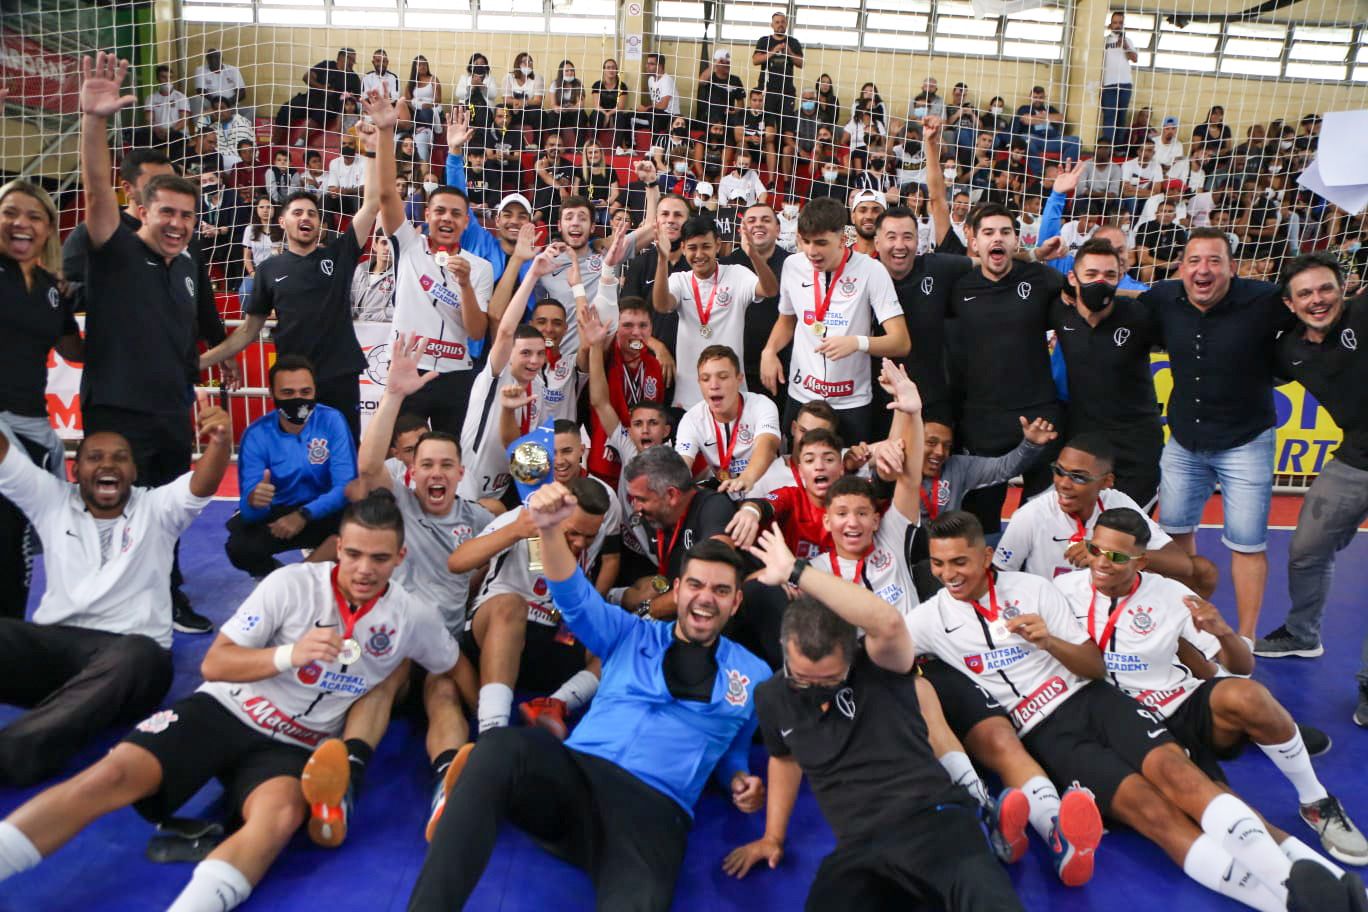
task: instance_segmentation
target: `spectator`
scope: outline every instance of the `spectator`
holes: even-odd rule
[[[608,166],[601,145],[591,140],[582,147],[580,166],[576,169],[572,183],[572,194],[586,199],[594,205],[595,225],[606,227],[613,211],[621,205],[619,198],[620,188],[615,171]]]
[[[211,111],[211,125],[217,136],[217,147],[222,150],[235,150],[243,140],[254,142],[256,137],[255,130],[251,123],[243,116],[237,112],[232,104],[222,99],[215,99]]]
[[[1141,146],[1147,141],[1152,139],[1151,116],[1151,109],[1147,107],[1142,107],[1133,115],[1130,128],[1126,132],[1123,140],[1113,139],[1113,146],[1117,154],[1125,158],[1131,158],[1136,156]]]
[[[232,153],[220,154],[216,133],[212,128],[201,128],[191,139],[189,145],[179,163],[179,172],[187,178],[197,178],[206,173],[215,173],[229,170],[238,159]]]
[[[995,96],[991,100],[987,109],[980,118],[980,127],[982,131],[987,132],[994,136],[994,146],[999,146],[1003,143],[998,141],[996,137],[1004,137],[1012,132],[1012,120],[1006,111],[1005,100],[1000,96]]]
[[[551,84],[547,99],[548,103],[543,113],[543,130],[560,134],[563,143],[573,148],[579,146],[579,134],[585,125],[583,108],[586,94],[583,82],[578,78],[575,63],[567,59],[559,63],[556,77]]]
[[[353,274],[350,294],[352,319],[361,322],[392,322],[394,306],[394,272],[389,238],[382,232],[377,232],[372,239],[371,252],[369,260],[357,264]]]
[[[1179,265],[1188,235],[1187,231],[1177,220],[1177,208],[1172,198],[1159,198],[1154,219],[1140,224],[1135,233],[1135,247],[1138,263],[1138,279],[1147,285],[1169,278]]]
[[[791,178],[794,172],[797,160],[810,157],[814,149],[818,127],[826,122],[820,118],[818,106],[818,91],[812,87],[806,87],[802,91],[795,119],[795,133],[792,143],[786,143],[781,150],[786,161],[783,167],[782,172],[786,178]]]
[[[875,106],[878,102],[862,98],[855,106],[851,120],[844,126],[844,140],[850,153],[866,148],[872,138],[886,136],[886,128],[883,122],[878,118]]]
[[[1138,148],[1138,152],[1135,158],[1128,159],[1122,166],[1121,196],[1128,211],[1135,212],[1137,207],[1136,200],[1145,200],[1158,189],[1164,178],[1162,170],[1154,159],[1155,148],[1153,140],[1145,140]]]
[[[1185,201],[1184,186],[1182,180],[1165,180],[1158,185],[1154,194],[1146,202],[1136,222],[1137,226],[1153,220],[1162,201],[1166,200],[1174,205],[1175,211],[1175,221],[1190,227],[1188,219],[1189,213],[1188,205]]]
[[[914,98],[909,107],[907,117],[908,121],[920,124],[929,116],[933,116],[943,121],[946,114],[946,106],[944,100],[938,93],[938,84],[934,78],[928,76],[922,83],[921,90]]]
[[[540,111],[545,95],[545,83],[535,71],[533,57],[525,51],[516,55],[512,68],[502,82],[501,103],[509,109],[511,127],[537,131],[540,127]]]
[[[1124,178],[1124,168],[1113,161],[1113,150],[1109,141],[1099,140],[1096,145],[1095,153],[1092,159],[1083,163],[1078,183],[1078,191],[1081,196],[1103,198],[1109,201],[1119,199]]]
[[[1101,84],[1101,122],[1098,141],[1105,139],[1112,144],[1118,140],[1116,134],[1127,120],[1133,89],[1132,64],[1138,60],[1138,54],[1124,31],[1124,11],[1114,11],[1111,15],[1108,32],[1104,41],[1103,68]]]
[[[498,185],[502,194],[520,191],[522,181],[521,158],[525,143],[523,132],[513,126],[513,113],[509,107],[501,105],[494,109],[492,123],[479,134],[475,143],[486,150],[486,168],[490,174],[487,180]]]
[[[398,135],[396,154],[396,175],[407,181],[421,180],[422,167],[423,163],[417,152],[417,148],[412,132],[403,132]]]
[[[265,191],[271,202],[280,205],[293,187],[294,177],[289,161],[289,154],[281,149],[274,153],[272,163],[264,176]]]
[[[329,164],[326,177],[323,183],[325,212],[331,214],[336,226],[338,216],[353,216],[360,205],[360,197],[365,184],[366,169],[361,158],[356,155],[356,149],[350,138],[341,146],[341,154]]]
[[[222,178],[226,186],[238,191],[244,200],[254,199],[258,193],[264,191],[266,167],[257,164],[257,152],[251,139],[241,139],[237,144],[235,152],[235,163],[229,171],[222,174]]]
[[[749,151],[756,160],[763,159],[766,168],[773,174],[776,169],[776,139],[777,131],[764,109],[764,96],[762,90],[753,87],[748,94],[746,109],[734,127],[735,144],[738,151]]]
[[[496,91],[490,80],[490,67],[488,59],[484,54],[476,52],[471,54],[464,73],[459,80],[455,90],[454,99],[456,104],[468,107],[470,114],[470,123],[479,128],[487,127],[492,117],[492,110],[497,99]]]
[[[264,262],[280,250],[284,234],[275,219],[275,208],[270,198],[263,195],[256,198],[251,223],[244,229],[241,243],[242,251],[242,279],[239,290],[241,308],[245,313],[248,309],[256,270]]]
[[[749,152],[740,152],[733,161],[732,167],[721,179],[717,194],[728,205],[739,199],[742,206],[747,207],[767,201],[768,193],[759,175],[752,167],[753,160]]]
[[[386,97],[393,99],[399,97],[400,89],[398,76],[389,69],[389,58],[387,52],[383,49],[376,49],[372,56],[372,70],[361,77],[361,86],[362,94],[366,94],[373,90],[379,90],[384,93]]]
[[[1036,159],[1052,148],[1057,148],[1057,142],[1063,137],[1063,118],[1058,109],[1048,102],[1044,87],[1037,85],[1032,88],[1029,102],[1017,108],[1015,132],[1029,140],[1028,148],[1032,159]]]
[[[680,111],[678,95],[674,78],[665,72],[665,57],[659,53],[645,55],[643,63],[647,93],[637,107],[638,115],[635,122],[638,129],[647,129],[653,138],[664,134]]]
[[[485,163],[486,157],[484,149],[476,147],[467,149],[465,153],[464,166],[467,193],[472,210],[472,225],[492,215],[502,197],[502,191],[486,172]],[[449,150],[448,161],[452,154]]]
[[[1177,136],[1179,124],[1178,118],[1173,116],[1167,116],[1163,119],[1159,137],[1155,142],[1154,160],[1163,168],[1166,176],[1176,163],[1184,158],[1184,150],[1182,142]]]
[[[1195,127],[1192,133],[1192,142],[1194,151],[1199,145],[1206,149],[1213,162],[1220,163],[1227,159],[1231,152],[1232,136],[1230,129],[1224,122],[1224,107],[1217,105],[1210,108],[1206,120]]]
[[[698,77],[696,93],[695,128],[701,130],[713,123],[731,125],[740,112],[747,95],[741,79],[731,72],[731,54],[728,49],[718,48],[714,53],[710,62],[704,66]]]
[[[144,121],[151,141],[143,144],[149,145],[164,144],[181,141],[188,129],[188,119],[191,113],[189,99],[175,87],[169,66],[163,64],[156,68],[157,85],[148,95],[144,104]]]
[[[227,523],[228,534],[225,549],[232,565],[259,580],[283,565],[273,556],[289,549],[318,548],[336,532],[345,500],[345,487],[356,475],[356,454],[346,419],[335,409],[317,403],[313,369],[307,359],[299,355],[279,355],[269,371],[269,385],[275,408],[248,426],[239,444],[240,508]]]
[[[794,133],[793,118],[796,112],[796,92],[793,78],[794,70],[803,68],[803,49],[801,43],[788,35],[789,22],[786,13],[776,11],[771,18],[772,33],[758,39],[752,57],[752,65],[760,67],[759,87],[764,91],[764,108],[771,124],[779,135]]]
[[[305,168],[293,176],[291,190],[305,190],[322,196],[327,178],[327,174],[323,168],[323,158],[322,153],[316,150],[311,150],[305,154]]]
[[[543,148],[541,154],[534,163],[534,182],[532,196],[534,217],[540,217],[547,224],[555,224],[559,219],[559,210],[562,200],[571,195],[575,173],[573,162],[564,156],[564,147],[560,136],[554,132],[544,132],[543,136]]]
[[[356,125],[361,121],[359,102],[359,96],[347,96],[343,101],[339,130],[340,134],[344,137],[354,137]]]
[[[227,273],[235,275],[240,264],[238,241],[251,218],[251,209],[236,191],[225,186],[219,175],[211,172],[201,176],[201,201],[199,234],[202,240],[202,248],[210,263]]]
[[[834,126],[839,118],[841,108],[840,101],[835,92],[833,82],[829,74],[824,73],[819,76],[816,85],[815,98],[816,104],[815,111],[818,121]]]
[[[286,144],[289,130],[298,120],[305,119],[317,129],[325,129],[329,121],[341,113],[344,94],[360,95],[361,91],[361,79],[354,71],[356,54],[353,48],[341,48],[333,60],[324,60],[317,63],[306,72],[303,80],[307,87],[307,91],[298,93],[279,108],[275,120],[273,141],[277,146]],[[307,135],[296,141],[295,146],[305,146]]]
[[[621,80],[618,62],[610,57],[603,62],[600,78],[591,86],[591,98],[590,127],[596,134],[606,130],[611,132],[610,140],[615,150],[621,154],[633,148],[634,144],[631,135],[630,99],[627,90]]]
[[[852,118],[856,116],[862,108],[869,111],[873,119],[878,122],[886,133],[889,125],[889,121],[886,107],[876,84],[871,82],[863,84],[852,111]]]
[[[239,69],[233,65],[223,63],[221,52],[212,48],[205,52],[204,63],[197,67],[193,75],[193,81],[202,110],[207,107],[215,100],[220,98],[235,106],[245,103],[247,85]]]
[[[705,133],[694,146],[695,173],[710,181],[718,181],[728,166],[732,155],[731,144],[728,139],[728,129],[724,123],[713,123],[704,125]]]
[[[404,97],[409,105],[414,142],[418,157],[423,162],[430,161],[434,138],[442,129],[441,113],[442,89],[440,81],[432,72],[427,57],[418,54],[411,63],[410,73],[404,89]]]

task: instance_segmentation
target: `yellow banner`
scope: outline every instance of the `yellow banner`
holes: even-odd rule
[[[1274,405],[1277,416],[1275,460],[1275,472],[1282,475],[1313,476],[1319,473],[1327,460],[1342,440],[1343,434],[1320,403],[1298,383],[1292,382],[1276,388],[1274,392]],[[1151,366],[1158,400],[1165,413],[1173,385],[1167,352],[1151,353]]]

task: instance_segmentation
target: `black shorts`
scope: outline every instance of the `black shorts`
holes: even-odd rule
[[[254,788],[276,777],[299,778],[311,752],[303,747],[275,740],[246,726],[215,698],[205,693],[195,693],[144,720],[123,740],[151,752],[162,766],[162,780],[158,791],[134,804],[135,811],[154,824],[169,818],[213,777],[222,782],[231,826],[240,822],[242,808]]]
[[[1144,758],[1157,747],[1177,743],[1161,715],[1147,708],[1107,683],[1093,682],[1085,685],[1049,716],[1021,738],[1025,746],[1058,785],[1076,782],[1092,790],[1099,808],[1106,813],[1119,787],[1125,777],[1141,774]]]
[[[529,621],[526,626],[525,640],[515,687],[519,690],[546,693],[555,690],[576,673],[586,668],[588,655],[584,645],[577,640],[569,644],[557,640],[558,629],[539,623]],[[473,633],[473,625],[468,625],[460,640],[460,651],[475,667],[479,667],[480,650]]]
[[[1245,738],[1241,739],[1229,749],[1219,750],[1213,745],[1213,727],[1210,700],[1215,688],[1223,679],[1207,680],[1181,704],[1167,720],[1168,727],[1177,741],[1187,752],[1192,761],[1215,782],[1222,783],[1228,782],[1219,761],[1232,759],[1244,750]]]
[[[931,657],[918,666],[921,674],[925,677],[935,690],[949,728],[962,741],[973,727],[985,719],[999,717],[1011,722],[1006,712],[997,700],[977,683],[949,666],[938,658]]]

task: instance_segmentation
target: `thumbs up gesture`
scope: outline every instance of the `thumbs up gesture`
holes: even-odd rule
[[[248,502],[253,507],[259,509],[269,508],[274,500],[275,488],[271,481],[271,474],[268,468],[263,474],[261,481],[257,484],[250,494]]]

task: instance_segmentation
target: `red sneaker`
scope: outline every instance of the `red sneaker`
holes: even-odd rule
[[[349,813],[347,798],[350,780],[350,769],[347,747],[341,739],[327,739],[317,747],[306,763],[300,778],[303,795],[310,808],[308,831],[311,839],[320,846],[335,848],[345,840]]]
[[[1093,875],[1095,851],[1103,836],[1103,825],[1092,791],[1075,784],[1063,796],[1050,841],[1050,847],[1060,879],[1066,886],[1077,887],[1087,883]]]
[[[549,731],[562,741],[568,736],[568,730],[565,720],[567,709],[564,701],[550,697],[538,697],[523,703],[518,707],[525,723],[530,726],[539,726]]]
[[[464,744],[459,750],[446,770],[434,794],[430,815],[425,832],[425,838],[430,844],[441,817],[448,797],[465,765],[474,746],[473,742]]]

